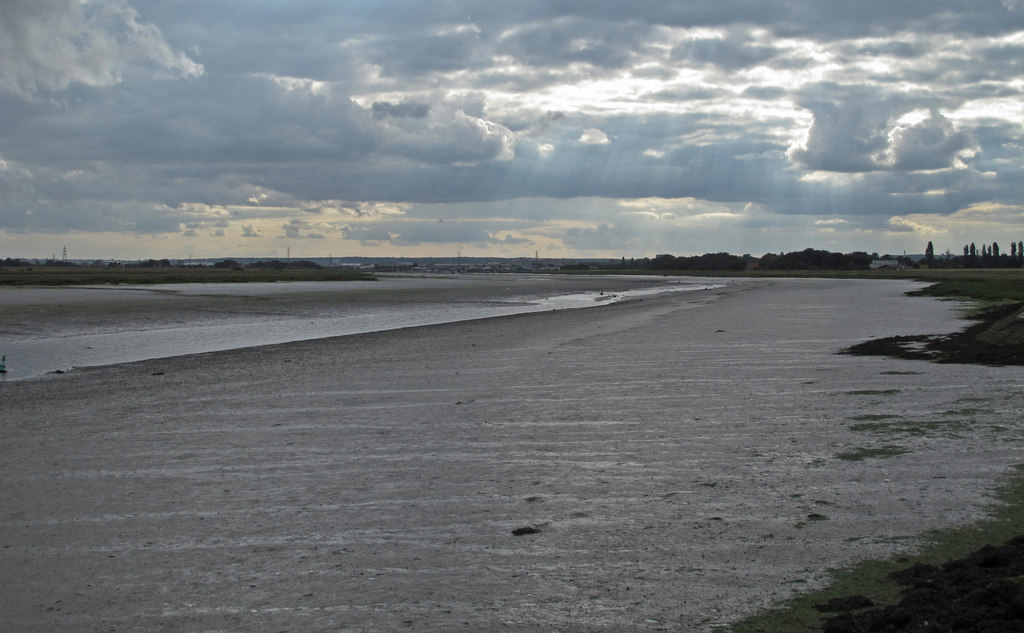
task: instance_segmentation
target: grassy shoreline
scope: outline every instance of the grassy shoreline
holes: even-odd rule
[[[735,633],[819,633],[825,620],[835,614],[822,613],[815,607],[831,600],[856,595],[866,596],[878,606],[896,604],[904,587],[891,577],[893,573],[918,564],[938,566],[950,561],[962,558],[987,545],[1000,545],[1024,532],[1024,464],[1007,473],[1003,484],[995,492],[989,518],[957,528],[928,532],[922,535],[923,545],[911,553],[898,555],[888,559],[860,561],[851,567],[829,571],[834,582],[826,588],[797,596],[768,610],[734,624],[729,630]]]
[[[316,281],[360,281],[374,279],[370,274],[348,269],[331,268],[325,269],[239,269],[204,267],[170,268],[127,267],[119,268],[93,267],[56,267],[33,266],[13,268],[0,268],[0,286],[46,286],[167,284],[190,283],[238,283],[261,282]]]
[[[846,568],[831,570],[832,584],[820,590],[800,595],[733,625],[729,630],[736,633],[817,633],[823,630],[824,623],[836,613],[824,613],[815,608],[834,599],[865,595],[877,607],[896,604],[905,588],[892,577],[893,573],[919,564],[936,566],[965,557],[985,546],[998,546],[1024,533],[1024,464],[1005,473],[1002,485],[994,493],[994,501],[989,510],[989,517],[974,523],[945,530],[933,531],[920,535],[923,544],[912,552],[881,560],[864,560]],[[1024,270],[1005,270],[977,271],[958,270],[954,271],[914,271],[912,277],[933,284],[910,294],[968,301],[974,308],[967,318],[982,318],[985,313],[1013,313],[1024,308]],[[982,333],[994,320],[967,329]],[[998,343],[993,347],[1004,347],[1008,344]]]

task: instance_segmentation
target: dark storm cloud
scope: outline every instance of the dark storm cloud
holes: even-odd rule
[[[374,116],[378,118],[391,117],[401,117],[424,118],[430,113],[430,105],[426,103],[418,103],[410,101],[405,101],[395,104],[384,101],[374,102],[371,109]]]
[[[901,40],[891,40],[887,41],[874,41],[856,46],[849,54],[853,56],[880,57],[894,57],[904,59],[916,59],[925,55],[934,48],[926,42],[920,42]]]
[[[470,28],[462,28],[452,32],[442,33],[432,33],[414,32],[400,39],[383,37],[367,42],[363,49],[368,61],[378,65],[385,77],[415,75],[434,72],[453,71],[475,66],[474,60],[482,54],[482,47],[477,32]]]
[[[498,54],[509,55],[532,66],[550,66],[559,67],[573,63],[584,63],[603,68],[621,68],[627,65],[649,40],[650,26],[633,21],[613,22],[583,18],[579,16],[566,16],[552,22],[537,22],[515,28],[498,42],[497,49]]]
[[[770,46],[753,44],[742,39],[738,41],[728,38],[702,38],[689,41],[677,47],[672,53],[671,59],[677,63],[714,65],[728,72],[760,65],[771,66],[776,58],[782,55],[782,51]]]

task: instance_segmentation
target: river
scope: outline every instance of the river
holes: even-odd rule
[[[697,291],[721,285],[720,280],[670,278],[647,276],[559,277],[530,275],[484,274],[437,277],[383,277],[371,282],[322,282],[179,284],[169,285],[0,288],[0,354],[5,355],[6,381],[70,371],[77,367],[104,365],[148,359],[330,337],[548,310],[588,308],[656,293]]]

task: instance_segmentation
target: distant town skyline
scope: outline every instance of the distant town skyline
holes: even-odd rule
[[[457,0],[440,4],[407,1],[311,3],[277,0],[220,0],[214,4],[164,0],[7,0],[0,10],[0,258],[39,258],[114,259],[293,257],[471,257],[625,258],[722,252],[759,255],[813,248],[840,252],[919,253],[932,241],[936,254],[959,254],[964,244],[1020,239],[1024,209],[1024,0],[825,3],[815,0],[744,2],[738,0],[557,2]]]
[[[267,255],[196,257],[190,256],[180,258],[166,257],[114,258],[107,257],[95,258],[73,257],[65,247],[61,251],[42,257],[13,257],[0,254],[0,266],[6,259],[26,263],[66,262],[76,265],[88,265],[94,262],[110,263],[115,262],[164,262],[176,266],[192,263],[204,265],[236,261],[246,265],[256,262],[314,262],[322,265],[389,260],[411,262],[416,261],[449,262],[518,261],[523,260],[549,263],[561,261],[636,261],[651,260],[665,256],[692,257],[688,255],[665,253],[637,256],[605,257],[601,256],[543,257],[538,252],[532,255],[512,256],[452,254],[410,256],[406,255],[307,255],[294,257],[289,254],[282,257]],[[861,253],[880,258],[900,258],[907,257],[922,259],[926,256],[927,250],[921,252],[885,253],[856,249],[850,253]],[[775,255],[780,253],[766,253],[757,255],[719,251],[728,255],[756,260],[768,255]],[[932,252],[935,258],[945,257],[947,252]],[[808,249],[779,252],[798,253]],[[960,253],[951,251],[947,254],[954,257]],[[1017,244],[1008,241],[1015,250]],[[819,250],[808,246],[810,250]]]

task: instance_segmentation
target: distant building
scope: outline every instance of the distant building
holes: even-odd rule
[[[902,270],[906,267],[898,261],[893,259],[888,260],[884,259],[875,259],[870,264],[870,269],[890,268],[897,270]]]

